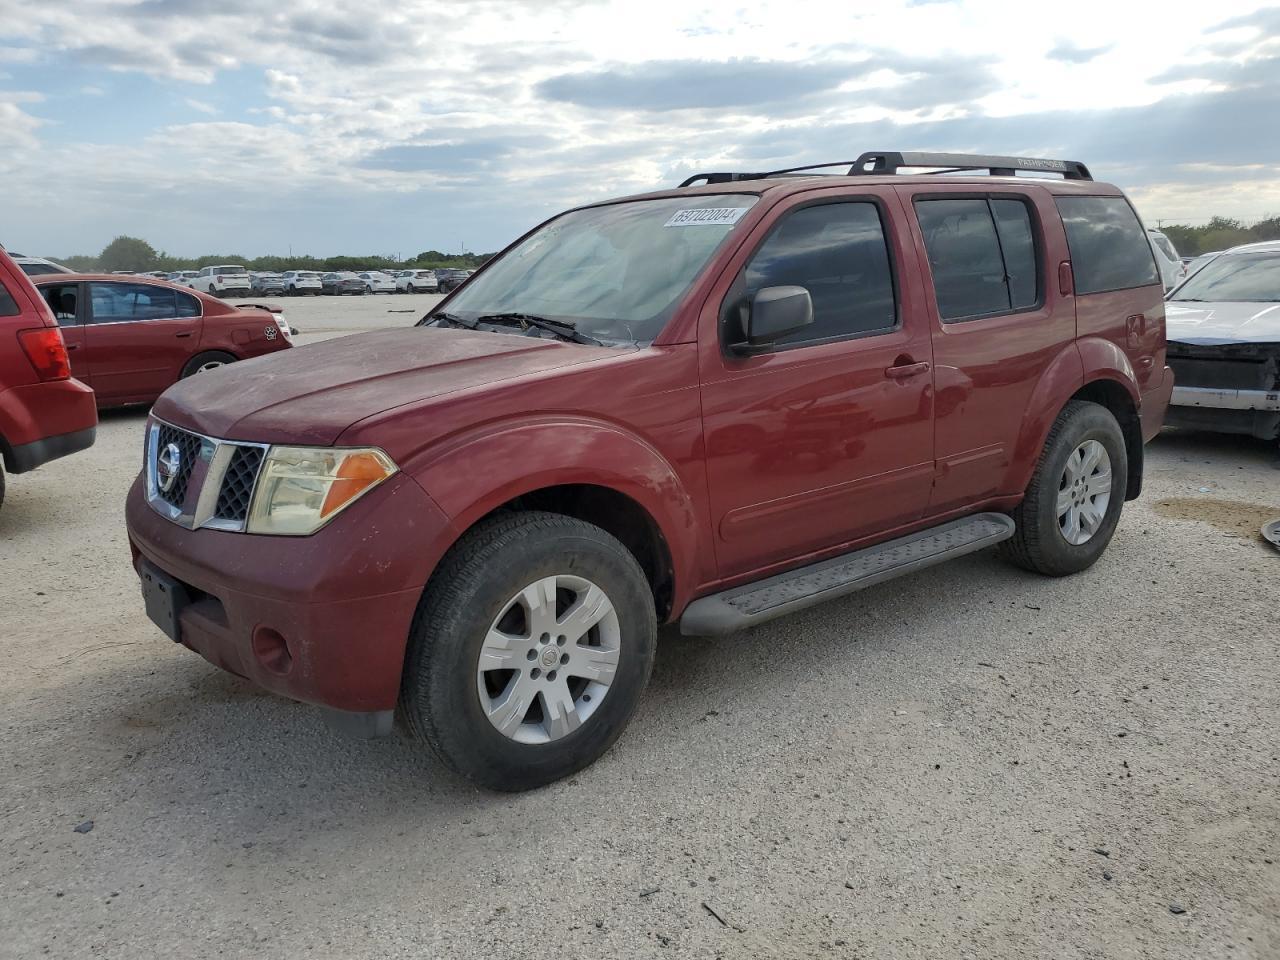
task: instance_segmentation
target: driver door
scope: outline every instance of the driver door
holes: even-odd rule
[[[704,310],[700,328],[700,357],[707,472],[720,577],[737,579],[776,564],[788,563],[920,520],[927,506],[933,473],[933,404],[930,337],[901,210],[890,188],[869,187],[853,197],[825,189],[794,195],[766,216],[734,262]],[[731,345],[742,337],[741,313],[759,288],[793,285],[807,288],[814,304],[814,321],[752,356],[735,355]]]

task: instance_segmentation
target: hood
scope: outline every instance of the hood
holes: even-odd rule
[[[177,425],[217,438],[264,442],[328,445],[355,422],[409,403],[618,355],[616,350],[540,338],[463,330],[413,327],[367,333],[330,340],[232,364],[184,379],[165,392],[154,406],[154,414]]]
[[[1198,344],[1251,343],[1280,342],[1280,303],[1234,302],[1202,302],[1170,301],[1166,304],[1167,340]]]

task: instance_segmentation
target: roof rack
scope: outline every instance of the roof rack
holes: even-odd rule
[[[767,172],[707,172],[694,175],[681,182],[680,188],[691,186],[701,181],[708,185],[797,175],[832,167],[847,167],[846,176],[896,174],[903,168],[930,168],[927,173],[938,174],[983,170],[994,176],[1014,176],[1016,171],[1059,173],[1067,180],[1093,180],[1088,168],[1081,162],[1038,158],[919,152],[865,152],[854,161],[842,161],[786,168]]]

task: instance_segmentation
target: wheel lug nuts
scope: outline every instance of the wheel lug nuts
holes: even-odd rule
[[[539,639],[539,644],[547,644],[550,640],[550,635],[547,633],[543,633]]]
[[[527,652],[527,659],[531,661],[537,659],[537,654],[535,650],[531,649]]]
[[[530,671],[530,675],[532,679],[538,679],[541,675],[541,670],[536,667]]]
[[[561,656],[560,661],[562,665],[569,663],[569,655],[566,653]]]
[[[567,641],[567,636],[561,635],[556,638],[556,644],[559,646],[564,646]]]
[[[557,673],[555,670],[551,670],[546,674],[546,679],[550,681],[554,681],[556,679]]]

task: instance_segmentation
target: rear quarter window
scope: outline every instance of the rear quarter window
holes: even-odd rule
[[[6,288],[1,280],[0,282],[0,317],[4,317],[17,316],[21,312],[15,299]]]
[[[1057,204],[1068,240],[1077,295],[1140,287],[1160,283],[1151,243],[1131,206],[1122,197],[1058,197]]]

